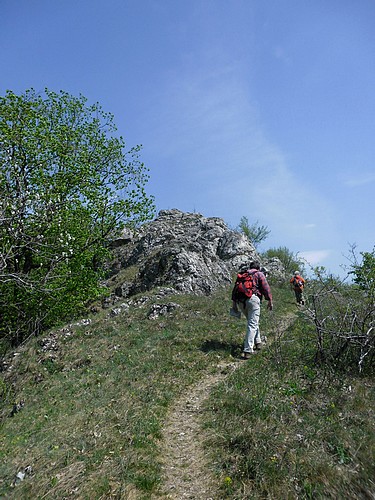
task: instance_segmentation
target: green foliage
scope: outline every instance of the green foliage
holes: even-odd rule
[[[44,95],[39,95],[32,89],[19,96],[9,90],[0,100],[0,238],[1,245],[0,278],[0,339],[7,338],[13,344],[19,343],[25,336],[49,326],[78,312],[86,300],[99,295],[100,264],[106,254],[106,243],[109,237],[125,225],[135,226],[150,218],[153,213],[153,201],[143,190],[148,179],[147,170],[139,158],[139,145],[124,153],[124,140],[114,136],[116,129],[111,114],[103,112],[99,104],[88,106],[84,96],[74,97],[65,92],[56,93],[46,89]]]
[[[263,255],[267,258],[272,258],[277,257],[282,263],[287,273],[292,274],[297,270],[303,273],[304,266],[303,262],[299,259],[297,254],[294,253],[286,247],[280,247],[268,249]]]
[[[358,263],[356,258],[353,264],[351,274],[353,275],[354,281],[360,288],[361,290],[365,291],[369,299],[374,303],[375,297],[375,246],[372,252],[361,252],[362,259],[361,263]]]
[[[260,227],[258,221],[250,225],[247,217],[243,216],[240,221],[238,229],[253,243],[253,245],[257,248],[259,244],[265,240],[270,233],[270,231],[267,226],[261,225]]]

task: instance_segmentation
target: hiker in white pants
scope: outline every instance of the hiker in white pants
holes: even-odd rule
[[[251,292],[246,294],[248,298],[244,301],[242,296],[238,297],[238,287],[235,285],[232,292],[232,300],[234,305],[238,306],[247,319],[247,328],[244,342],[243,359],[249,359],[253,353],[261,348],[261,341],[259,328],[260,312],[260,304],[263,296],[268,302],[268,309],[272,310],[273,306],[271,290],[264,273],[260,271],[260,264],[258,261],[250,262],[250,268],[244,274],[238,274],[236,283],[245,276],[246,283],[248,283],[248,287],[251,288]],[[236,313],[234,306],[230,311],[234,311],[232,315]]]

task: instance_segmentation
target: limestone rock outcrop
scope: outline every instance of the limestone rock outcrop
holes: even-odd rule
[[[186,213],[176,209],[160,211],[156,219],[142,226],[138,232],[127,231],[111,244],[116,259],[111,263],[112,276],[119,276],[122,270],[129,268],[135,269],[133,276],[116,285],[116,293],[117,297],[126,297],[158,287],[170,287],[180,293],[209,294],[221,287],[232,283],[236,271],[242,266],[259,257],[254,246],[243,234],[228,228],[221,218],[211,217],[207,218],[197,213]]]

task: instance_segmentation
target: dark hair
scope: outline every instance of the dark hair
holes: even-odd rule
[[[260,262],[258,261],[252,261],[250,264],[250,269],[255,269],[260,270]]]

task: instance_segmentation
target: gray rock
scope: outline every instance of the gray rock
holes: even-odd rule
[[[158,287],[170,287],[180,293],[210,294],[219,288],[232,283],[235,273],[243,265],[260,258],[251,242],[242,234],[227,227],[221,218],[207,218],[197,213],[185,213],[176,209],[160,211],[157,218],[126,238],[118,239],[113,247],[115,258],[110,266],[112,273],[117,274],[123,269],[133,266],[137,268],[138,272],[131,282],[128,280],[122,284],[118,284],[115,292],[117,296],[126,297]],[[267,266],[271,270],[271,263]]]
[[[148,319],[156,319],[160,317],[160,316],[164,316],[169,314],[180,307],[178,304],[171,302],[170,303],[164,304],[153,304],[148,314]]]
[[[286,279],[286,274],[285,269],[282,263],[279,258],[274,257],[266,260],[265,259],[263,264],[267,268],[268,272],[267,278],[270,278],[271,283],[284,283]]]

